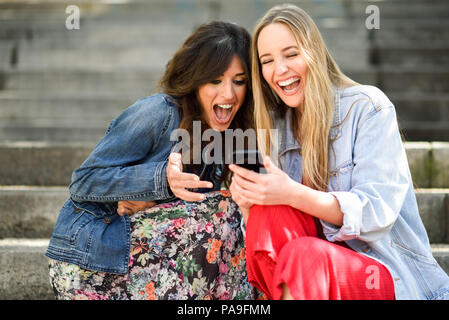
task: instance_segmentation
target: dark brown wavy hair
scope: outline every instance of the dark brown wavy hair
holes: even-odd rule
[[[194,120],[201,121],[202,132],[210,128],[204,119],[200,103],[197,97],[197,92],[199,87],[222,76],[229,66],[235,55],[240,59],[247,78],[246,96],[244,102],[236,114],[228,129],[239,128],[243,130],[254,128],[253,115],[253,104],[251,88],[251,74],[250,53],[251,37],[246,29],[233,23],[218,21],[212,21],[201,25],[189,36],[167,64],[164,74],[159,82],[159,86],[163,92],[170,95],[176,99],[178,106],[181,110],[181,119],[179,128],[185,129],[190,133],[191,141],[190,163],[193,163],[193,140],[192,133]],[[227,171],[222,175],[227,177]],[[203,146],[209,142],[202,142]]]

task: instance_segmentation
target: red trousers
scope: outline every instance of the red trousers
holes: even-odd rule
[[[319,300],[323,299],[340,300],[391,300],[395,298],[392,278],[388,270],[380,263],[351,249],[344,243],[333,243],[326,240],[323,235],[318,220],[289,206],[262,206],[254,205],[250,210],[250,214],[246,228],[247,273],[250,283],[266,294],[269,299],[280,299],[282,295],[282,284],[286,284],[295,300]]]

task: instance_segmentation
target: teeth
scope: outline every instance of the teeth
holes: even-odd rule
[[[228,109],[232,108],[232,104],[227,104],[225,105],[219,105],[217,106],[224,109]]]
[[[298,78],[291,78],[289,79],[284,81],[280,81],[277,83],[281,86],[286,86],[291,84],[300,79]]]

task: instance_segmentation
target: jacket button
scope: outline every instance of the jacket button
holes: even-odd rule
[[[110,224],[112,221],[113,220],[109,217],[105,217],[104,219],[103,217],[103,222],[106,224]]]

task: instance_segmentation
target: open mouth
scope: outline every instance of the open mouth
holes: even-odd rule
[[[295,92],[299,87],[301,81],[299,77],[293,77],[283,81],[278,81],[277,83],[282,90],[287,94],[291,94]]]
[[[213,106],[216,119],[218,123],[224,124],[229,122],[231,118],[233,106],[232,104],[222,104],[218,105],[218,104]]]

